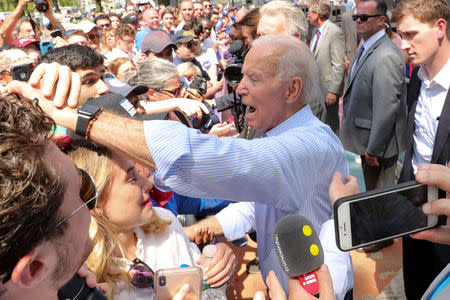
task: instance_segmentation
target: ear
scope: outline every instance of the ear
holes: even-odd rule
[[[6,79],[4,75],[0,74],[0,84],[3,84],[1,85],[6,86],[7,84]]]
[[[446,37],[446,33],[447,25],[445,20],[444,19],[440,19],[436,21],[436,25],[435,25],[438,30],[438,39],[441,40],[445,38]]]
[[[286,91],[285,102],[288,104],[292,104],[296,102],[300,96],[302,90],[303,84],[303,80],[299,77],[295,77],[290,80],[287,92]]]
[[[296,32],[294,35],[294,37],[298,39],[299,40],[301,40],[301,33],[300,32]]]
[[[149,90],[147,92],[147,96],[150,101],[152,100],[154,99],[152,99],[155,93],[154,89],[149,88]]]
[[[54,256],[53,262],[48,253],[45,255],[41,255],[44,247],[46,252],[51,251],[50,247],[43,246],[47,243],[43,243],[45,244],[37,247],[31,251],[21,258],[14,268],[12,274],[11,279],[14,284],[21,288],[31,288],[41,283],[42,281],[50,279],[50,271],[53,270],[54,266],[56,262],[56,255],[52,255]]]

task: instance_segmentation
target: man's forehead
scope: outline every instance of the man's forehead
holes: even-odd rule
[[[85,75],[94,74],[103,75],[105,72],[105,68],[103,65],[99,65],[95,67],[91,67],[80,69],[79,68],[76,72],[81,76]]]
[[[264,72],[277,72],[280,63],[280,59],[274,51],[273,47],[271,47],[266,44],[263,45],[259,45],[252,47],[247,55],[248,60],[247,58],[244,62],[244,71],[251,72],[252,69],[259,70],[264,70]]]

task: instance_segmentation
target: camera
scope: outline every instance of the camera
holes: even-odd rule
[[[21,65],[12,66],[10,70],[11,71],[11,75],[13,79],[14,80],[25,81],[25,82],[29,80],[30,77],[32,72],[30,64],[19,64]]]
[[[33,0],[34,3],[36,8],[39,12],[47,12],[47,11],[49,8],[49,6],[46,0]]]
[[[229,85],[232,87],[238,86],[242,78],[242,68],[244,60],[248,50],[240,40],[235,40],[231,45],[229,50],[233,57],[232,61],[228,63],[226,68],[224,72],[224,77]]]
[[[197,75],[196,75],[188,87],[198,91],[199,94],[203,96],[204,95],[206,94],[207,88],[207,82],[204,78]]]

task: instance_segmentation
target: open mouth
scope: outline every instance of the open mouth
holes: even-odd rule
[[[152,206],[152,199],[149,197],[142,202],[142,206],[146,207],[151,206]]]
[[[253,107],[251,106],[248,106],[248,113],[253,113],[257,110]]]

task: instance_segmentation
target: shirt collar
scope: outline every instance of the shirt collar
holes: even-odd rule
[[[418,76],[421,80],[423,82],[428,85],[428,84],[435,83],[441,86],[445,89],[448,90],[450,85],[450,59],[448,59],[448,60],[444,66],[438,73],[431,81],[429,80],[428,75],[424,67],[420,65],[420,68],[418,72]]]
[[[323,25],[318,28],[318,29],[322,35],[324,28],[325,30],[326,25],[328,22],[328,20],[327,20],[322,24]]]
[[[275,127],[264,134],[264,136],[268,137],[271,136],[276,136],[288,130],[306,123],[314,119],[314,116],[311,111],[309,104],[307,104],[293,115],[291,117],[279,124]]]
[[[382,29],[370,37],[367,41],[364,41],[363,46],[365,51],[371,47],[374,43],[386,34],[384,29]]]

